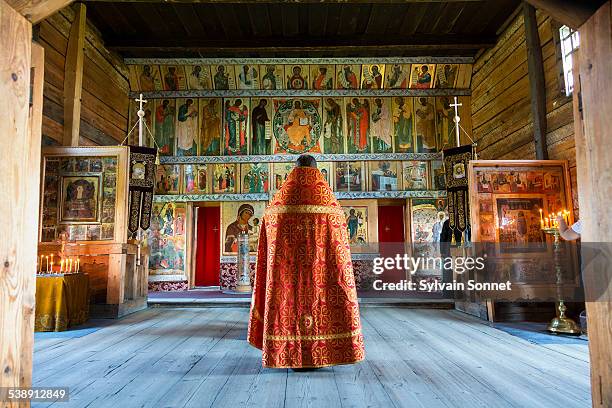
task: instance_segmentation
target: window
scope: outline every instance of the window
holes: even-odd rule
[[[559,28],[562,63],[563,63],[563,73],[565,85],[565,92],[567,96],[571,95],[574,87],[572,69],[573,66],[572,61],[572,55],[579,45],[579,33],[564,25]]]

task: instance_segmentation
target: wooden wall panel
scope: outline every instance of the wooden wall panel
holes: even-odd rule
[[[0,69],[4,77],[0,83],[0,150],[4,156],[0,163],[0,191],[2,195],[0,210],[5,218],[0,245],[0,351],[0,387],[31,387],[35,293],[36,243],[37,223],[31,222],[32,215],[38,211],[39,193],[40,133],[31,127],[41,122],[39,106],[30,107],[30,95],[33,103],[40,103],[42,88],[38,77],[44,56],[40,49],[32,46],[32,28],[29,22],[4,1],[0,0]],[[4,407],[17,407],[22,404],[5,400],[0,404]],[[30,82],[31,71],[34,75],[34,82]]]
[[[471,104],[472,114],[473,137],[478,143],[479,159],[535,159],[535,145],[533,139],[533,125],[528,74],[527,51],[523,16],[520,13],[501,35],[496,46],[486,51],[477,58],[473,67]],[[576,197],[577,191],[575,172],[576,163],[572,107],[572,101],[562,93],[559,81],[559,66],[558,55],[553,37],[554,23],[548,16],[538,11],[536,15],[542,52],[546,90],[546,108],[547,126],[546,143],[550,159],[568,159],[570,168],[573,196]],[[577,200],[574,200],[574,210],[578,211]]]
[[[80,145],[114,145],[122,141],[126,134],[128,122],[128,71],[121,57],[105,48],[100,35],[96,28],[88,20],[85,32],[83,83],[81,103]],[[74,15],[72,7],[68,7],[40,22],[38,42],[45,48],[46,57],[45,62],[44,109],[43,126],[43,142],[49,145],[58,145],[62,143],[63,123],[63,98],[64,68],[69,34]]]

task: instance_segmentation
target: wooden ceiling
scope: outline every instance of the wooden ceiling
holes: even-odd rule
[[[88,17],[101,32],[108,47],[117,51],[126,57],[305,57],[448,56],[473,56],[479,49],[493,46],[499,31],[520,4],[520,0],[465,0],[461,1],[389,0],[284,0],[278,1],[244,0],[225,1],[221,0],[122,0],[106,1],[86,0]]]

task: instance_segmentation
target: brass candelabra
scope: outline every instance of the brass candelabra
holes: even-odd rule
[[[558,303],[557,310],[557,316],[553,318],[547,326],[547,330],[553,333],[570,334],[581,335],[581,330],[575,321],[565,315],[567,308],[564,304],[562,289],[562,277],[560,232],[557,227],[546,227],[541,229],[545,233],[554,237],[553,251],[556,276],[556,286]]]

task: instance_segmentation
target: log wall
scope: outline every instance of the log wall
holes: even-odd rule
[[[496,46],[486,51],[477,58],[473,67],[472,85],[472,126],[474,139],[478,142],[479,159],[536,159],[528,72],[527,51],[523,15],[520,13],[502,34]],[[571,175],[573,206],[576,212],[578,208],[576,178],[576,158],[574,136],[574,128],[571,97],[566,97],[562,87],[562,76],[560,56],[553,35],[556,29],[555,22],[538,10],[537,15],[538,28],[543,60],[546,89],[546,108],[547,126],[546,143],[550,159],[568,160]]]
[[[95,27],[87,20],[85,36],[83,79],[79,145],[116,145],[123,140],[127,132],[128,114],[128,71],[121,57],[107,50],[102,41],[101,36]],[[61,145],[63,136],[63,114],[64,70],[68,40],[71,24],[74,19],[74,13],[72,7],[66,7],[40,23],[37,27],[35,38],[45,49],[45,74],[43,115],[43,145]]]

